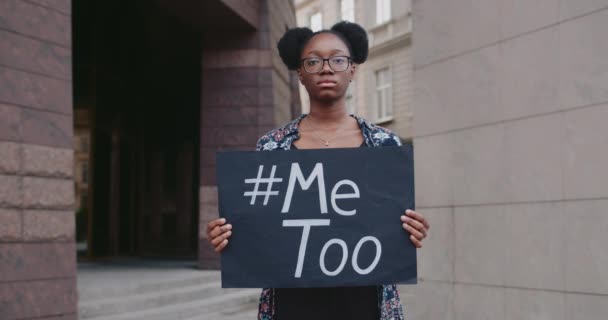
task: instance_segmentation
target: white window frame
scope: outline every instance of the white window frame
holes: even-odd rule
[[[355,13],[354,0],[340,0],[340,14],[341,20],[345,20],[351,22],[355,22]]]
[[[310,29],[314,32],[318,31],[323,29],[323,16],[321,11],[314,11],[309,17],[309,19]],[[318,21],[315,21],[317,17],[318,17]]]
[[[385,66],[374,70],[373,74],[374,80],[374,92],[373,97],[374,101],[372,104],[374,107],[374,118],[376,123],[381,123],[393,120],[394,115],[393,100],[394,100],[393,93],[393,89],[392,68],[389,66]],[[380,83],[380,72],[386,72],[386,83]],[[379,102],[381,96],[383,104]]]
[[[355,80],[351,81],[353,82],[350,82],[349,86],[345,94],[345,103],[347,111],[350,114],[356,114],[356,96],[355,91],[356,87]]]
[[[392,1],[390,0],[376,0],[376,25],[379,25],[388,22],[391,18],[391,9]]]

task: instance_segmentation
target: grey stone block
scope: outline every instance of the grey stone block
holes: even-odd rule
[[[550,112],[557,110],[561,107],[559,99],[559,54],[555,54],[559,48],[558,28],[550,28],[502,42],[502,47],[504,60],[501,64],[500,81],[502,108],[498,111],[501,119],[512,119]],[[513,20],[511,24],[518,25]]]
[[[555,320],[578,319],[584,319],[579,317],[569,318],[565,318],[565,294],[561,292],[555,292],[536,290],[505,289],[505,319],[514,320],[527,320],[531,319],[540,320]]]
[[[66,179],[45,178],[33,177],[23,177],[23,203],[25,208],[61,209],[73,209],[74,203],[74,184],[72,180]]]
[[[608,56],[608,41],[599,41],[605,37],[604,31],[608,28],[608,9],[585,17],[565,22],[559,26],[560,42],[559,48],[560,66],[560,83],[559,98],[562,103],[562,108],[570,108],[608,101],[608,62],[605,57]]]
[[[418,277],[426,280],[453,281],[454,253],[454,233],[453,208],[429,208],[416,210],[427,218],[431,225],[429,230],[428,237],[423,240],[423,247],[417,251],[418,257]]]
[[[432,136],[416,139],[414,143],[414,155],[416,199],[416,204],[419,206],[429,207],[451,205],[453,204],[455,185],[453,179],[453,150],[452,135],[446,134],[444,135]]]
[[[414,65],[418,66],[431,63],[456,54],[498,41],[501,37],[500,9],[499,0],[458,2],[452,1],[439,1],[428,0],[424,1],[414,1],[413,6],[414,19],[413,26],[416,42],[414,49]]]
[[[565,290],[565,280],[566,276],[565,267],[566,254],[564,249],[566,245],[565,235],[568,231],[566,223],[568,219],[563,209],[563,203],[558,202],[554,203],[534,203],[511,205],[506,208],[505,221],[506,245],[504,249],[506,256],[507,265],[504,270],[505,285],[511,287],[557,290],[561,291]]]
[[[0,241],[13,241],[21,239],[22,231],[21,214],[18,210],[10,209],[4,209],[0,208]]]
[[[508,179],[508,174],[510,166],[506,158],[506,148],[505,123],[491,126],[485,126],[451,133],[453,140],[454,160],[450,168],[451,172],[454,191],[454,205],[464,205],[494,203],[504,203],[509,200],[510,194]]]
[[[508,38],[553,24],[557,22],[559,13],[559,0],[538,0],[534,1],[522,0],[505,0],[500,1],[501,25],[502,34],[503,38]]]
[[[23,236],[25,240],[29,241],[50,240],[54,241],[61,240],[73,240],[75,232],[75,215],[73,211],[60,211],[38,210],[25,210],[23,213]]]
[[[582,15],[587,14],[594,11],[604,9],[604,10],[608,9],[608,0],[579,0],[575,1],[567,0],[560,0],[560,20],[570,19],[574,17]]]
[[[0,174],[0,207],[21,207],[23,200],[21,192],[22,180],[21,176],[11,175],[4,175]]]
[[[552,114],[544,116],[536,117],[505,123],[505,148],[500,155],[506,162],[507,172],[504,178],[504,184],[508,187],[504,191],[508,196],[507,200],[511,202],[558,200],[562,198],[562,187],[563,183],[562,160],[564,148],[564,134],[562,118],[560,114]]]
[[[597,320],[601,320],[605,319],[608,312],[608,296],[604,295],[600,296],[596,295],[578,294],[571,293],[566,295],[566,306],[565,319]]]
[[[453,305],[454,295],[454,286],[452,283],[436,281],[419,281],[418,285],[402,285],[398,287],[406,319],[422,319],[445,320],[450,320],[454,319]]]
[[[564,234],[566,244],[565,251],[565,273],[566,291],[600,294],[608,295],[608,256],[605,244],[608,240],[608,200],[593,200],[591,201],[573,201],[565,203],[564,210],[567,217],[567,228]]]
[[[74,150],[70,149],[56,148],[36,145],[24,144],[23,147],[23,173],[27,175],[36,175],[54,177],[62,177],[69,178],[73,177],[74,163],[73,165]]]
[[[455,234],[454,246],[455,282],[498,285],[504,285],[504,277],[505,269],[509,267],[506,260],[505,249],[509,244],[505,228],[506,206],[476,206],[472,207],[457,207],[454,212]]]
[[[500,287],[471,285],[465,284],[455,284],[454,289],[454,320],[507,320],[505,313],[505,289]]]
[[[608,127],[605,122],[608,117],[608,104],[595,106],[563,113],[564,137],[562,145],[563,153],[562,157],[564,181],[564,197],[571,199],[578,199],[602,197],[608,197],[608,170],[605,169],[608,162]]]
[[[21,146],[17,143],[0,141],[0,173],[16,174],[20,171],[21,161]]]

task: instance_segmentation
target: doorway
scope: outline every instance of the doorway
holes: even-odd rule
[[[201,51],[199,34],[155,5],[155,1],[97,1],[73,0],[73,51],[75,126],[75,152],[77,207],[77,240],[80,258],[148,257],[197,258],[199,168]]]

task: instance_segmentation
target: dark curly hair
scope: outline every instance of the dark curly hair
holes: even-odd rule
[[[278,51],[281,58],[285,65],[291,70],[295,70],[301,65],[301,53],[305,45],[316,35],[322,33],[332,33],[339,37],[346,45],[350,52],[351,58],[354,63],[360,64],[365,62],[367,58],[369,49],[368,42],[367,32],[358,24],[346,21],[342,21],[337,23],[328,30],[322,30],[315,32],[308,28],[293,28],[286,31],[277,44]]]

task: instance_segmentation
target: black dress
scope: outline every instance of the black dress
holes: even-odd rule
[[[338,320],[342,319],[355,320],[374,320],[380,318],[380,314],[378,302],[379,286],[365,286],[363,287],[312,288],[280,288],[274,289],[275,317],[280,320],[288,319],[289,320],[322,320],[327,319]],[[298,148],[292,144],[291,148],[297,150]],[[365,142],[360,147],[366,147]]]
[[[378,292],[378,286],[366,286],[364,287],[313,288],[279,288],[275,289],[274,301],[275,305],[275,318],[281,320],[321,320],[328,319],[337,320],[341,319],[350,320],[375,320],[380,319]]]

